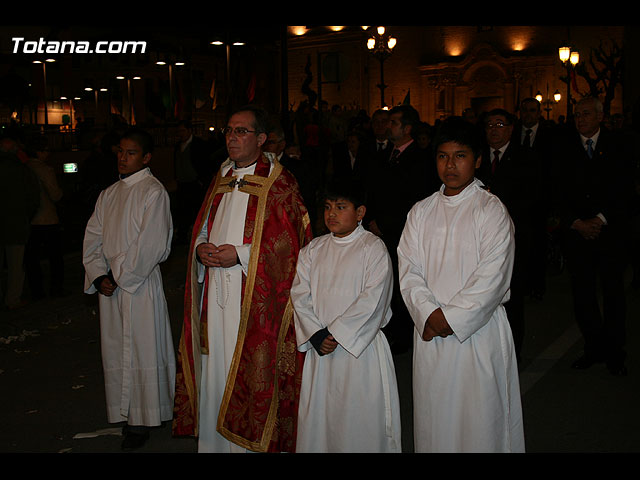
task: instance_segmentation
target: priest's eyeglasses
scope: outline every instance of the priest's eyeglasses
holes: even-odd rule
[[[223,130],[222,128],[222,133],[226,136],[230,136],[233,132],[236,136],[240,137],[244,136],[249,133],[253,133],[257,132],[254,130],[250,130],[245,127],[235,127],[235,128],[227,126]]]

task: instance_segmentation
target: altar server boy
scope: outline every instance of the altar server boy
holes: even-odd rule
[[[443,183],[439,191],[416,204],[409,213],[398,248],[400,289],[415,325],[413,370],[414,444],[415,452],[524,452],[523,425],[517,366],[512,335],[503,304],[509,299],[509,288],[514,256],[514,229],[507,210],[497,197],[487,191],[474,175],[481,162],[480,147],[473,126],[456,117],[444,122],[434,142],[438,174]]]
[[[394,365],[389,345],[381,330],[391,318],[390,302],[393,282],[390,258],[383,241],[360,225],[366,210],[361,185],[346,179],[333,184],[326,195],[324,203],[324,220],[329,233],[316,238],[300,252],[297,265],[297,274],[291,289],[298,348],[306,353],[300,397],[297,442],[297,452],[401,452],[400,409]]]
[[[153,144],[151,136],[146,132],[132,129],[124,135],[119,144],[118,159],[119,180],[101,192],[86,228],[83,247],[83,262],[85,269],[85,293],[99,293],[99,305],[102,353],[108,419],[110,423],[125,422],[123,448],[138,448],[149,438],[149,427],[157,426],[172,418],[175,371],[175,357],[167,307],[159,264],[169,257],[173,229],[168,195],[164,187],[152,174],[148,167],[151,158]]]

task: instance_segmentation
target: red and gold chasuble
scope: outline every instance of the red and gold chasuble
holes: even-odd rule
[[[295,451],[295,446],[299,393],[304,355],[297,351],[292,308],[289,293],[295,274],[298,251],[312,239],[308,213],[304,206],[294,177],[275,160],[270,173],[271,162],[264,154],[258,161],[254,175],[245,175],[238,185],[239,190],[250,194],[244,228],[244,243],[252,243],[247,275],[243,277],[241,316],[237,342],[218,418],[217,431],[229,440],[252,451]],[[232,191],[237,181],[230,170],[224,178],[220,170],[209,189],[194,226],[185,289],[184,320],[178,355],[173,428],[173,435],[198,435],[198,390],[200,383],[200,355],[208,353],[207,322],[207,300],[208,274],[203,285],[198,284],[194,243],[208,217],[208,231],[223,195]]]

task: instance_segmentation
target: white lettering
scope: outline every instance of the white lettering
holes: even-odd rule
[[[63,41],[61,47],[61,53],[65,53],[66,47],[69,46],[70,48],[69,53],[74,53],[75,42],[71,41]]]
[[[137,47],[140,46],[141,48],[141,52],[139,53],[145,53],[146,47],[146,42],[142,41],[126,41],[125,44],[125,52],[123,53],[128,53],[126,47],[128,46],[132,46],[132,51],[129,53],[137,53]]]
[[[38,48],[38,43],[33,41],[26,41],[23,48],[23,52],[26,53],[36,53]]]
[[[60,52],[60,42],[56,41],[49,41],[46,46],[46,53],[52,54],[56,54]]]
[[[110,54],[131,53],[145,53],[146,49],[146,41],[98,41],[95,45],[95,51],[91,47],[91,43],[87,41],[71,41],[67,40],[63,41],[52,40],[48,41],[41,37],[37,41],[33,40],[29,41],[22,37],[12,37],[13,47],[13,53],[40,54],[45,53],[49,54],[72,53],[106,53]]]
[[[14,46],[13,53],[17,53],[20,42],[24,40],[24,38],[22,37],[14,37],[13,36],[12,41],[14,41]]]
[[[90,44],[88,41],[81,41],[77,43],[76,48],[76,53],[81,53],[85,54],[87,53],[91,53]]]

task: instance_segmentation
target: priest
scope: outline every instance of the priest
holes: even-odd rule
[[[295,179],[274,157],[261,151],[267,137],[268,115],[261,109],[250,106],[233,113],[224,131],[229,158],[224,162],[210,186],[195,223],[191,243],[185,292],[184,323],[179,347],[173,430],[174,435],[198,436],[198,452],[295,452],[297,412],[303,357],[296,349],[293,312],[289,296],[299,250],[311,240],[310,222]]]

